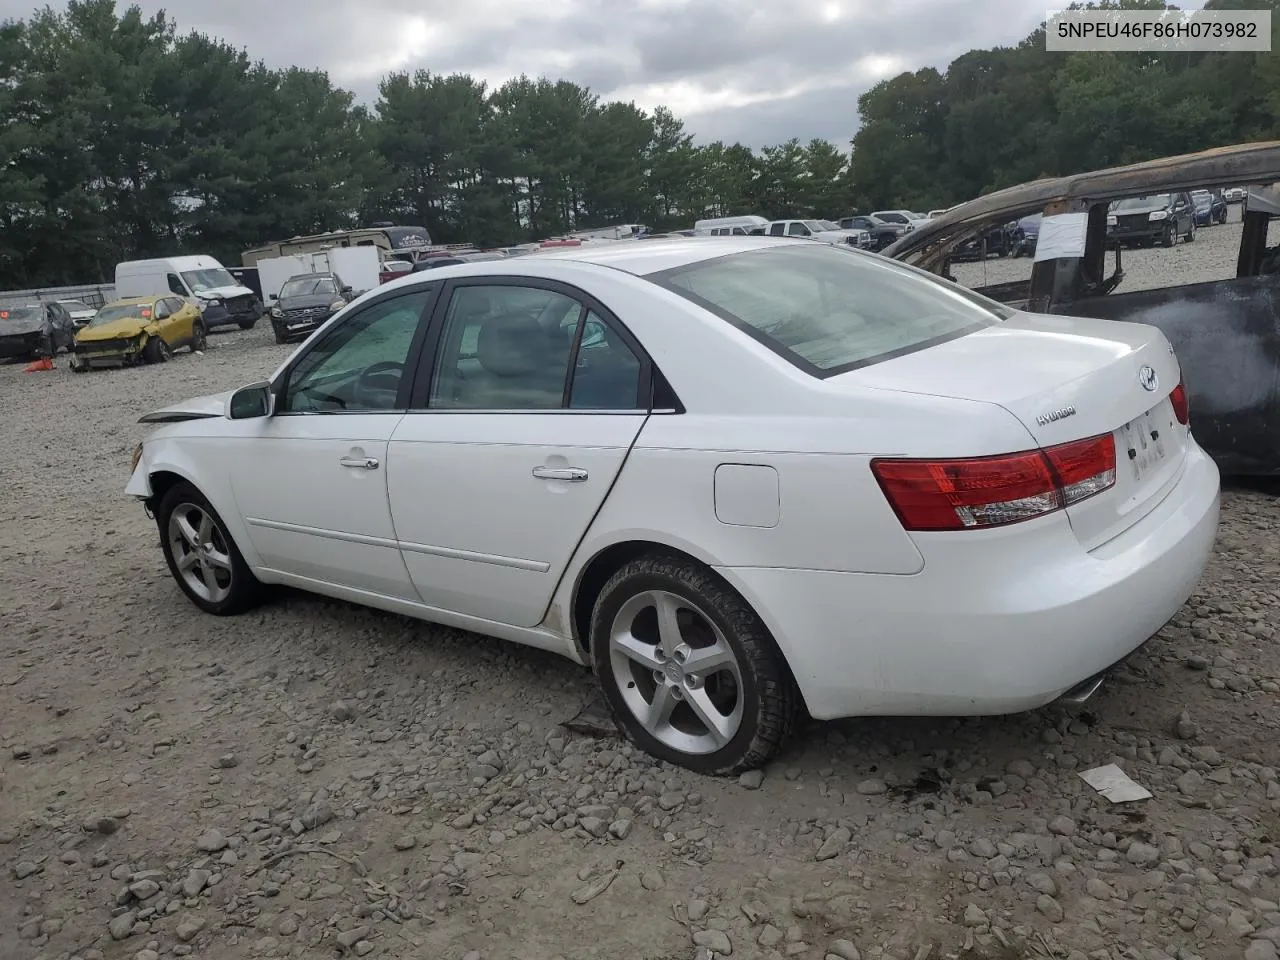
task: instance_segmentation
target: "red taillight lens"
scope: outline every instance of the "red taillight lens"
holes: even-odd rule
[[[1189,422],[1189,403],[1187,393],[1183,383],[1179,382],[1170,395],[1170,399],[1175,417],[1181,425],[1187,426]]]
[[[938,531],[994,527],[1027,520],[1070,506],[1113,486],[1116,478],[1114,438],[1109,434],[1038,450],[988,457],[944,460],[872,459],[872,471],[904,527],[912,531]]]

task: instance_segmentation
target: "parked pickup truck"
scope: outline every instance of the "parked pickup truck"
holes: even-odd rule
[[[758,235],[804,237],[836,245],[846,244],[868,250],[872,245],[871,235],[868,231],[856,228],[843,229],[832,221],[808,219],[806,220],[777,220],[755,228],[751,232]]]

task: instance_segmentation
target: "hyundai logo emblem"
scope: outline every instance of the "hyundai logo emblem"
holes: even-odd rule
[[[1139,369],[1138,376],[1138,380],[1143,389],[1150,392],[1154,392],[1158,386],[1158,377],[1154,368],[1148,365],[1144,365]]]

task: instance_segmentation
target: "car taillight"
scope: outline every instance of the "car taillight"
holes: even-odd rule
[[[1116,456],[1113,436],[1109,434],[1035,450],[987,457],[934,460],[877,458],[870,461],[873,473],[905,529],[912,531],[943,531],[1000,526],[1032,519],[1076,504],[1113,486],[1116,479]]]
[[[1187,393],[1184,384],[1180,381],[1170,394],[1170,400],[1174,414],[1179,423],[1185,426],[1189,424],[1189,403]]]

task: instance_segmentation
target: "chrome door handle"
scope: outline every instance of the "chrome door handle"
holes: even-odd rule
[[[535,478],[576,482],[581,482],[588,479],[588,474],[586,470],[574,467],[564,468],[558,468],[539,466],[532,469],[532,474]]]
[[[342,457],[339,461],[340,465],[350,468],[356,468],[368,470],[374,470],[378,468],[379,462],[376,458],[368,457]]]

